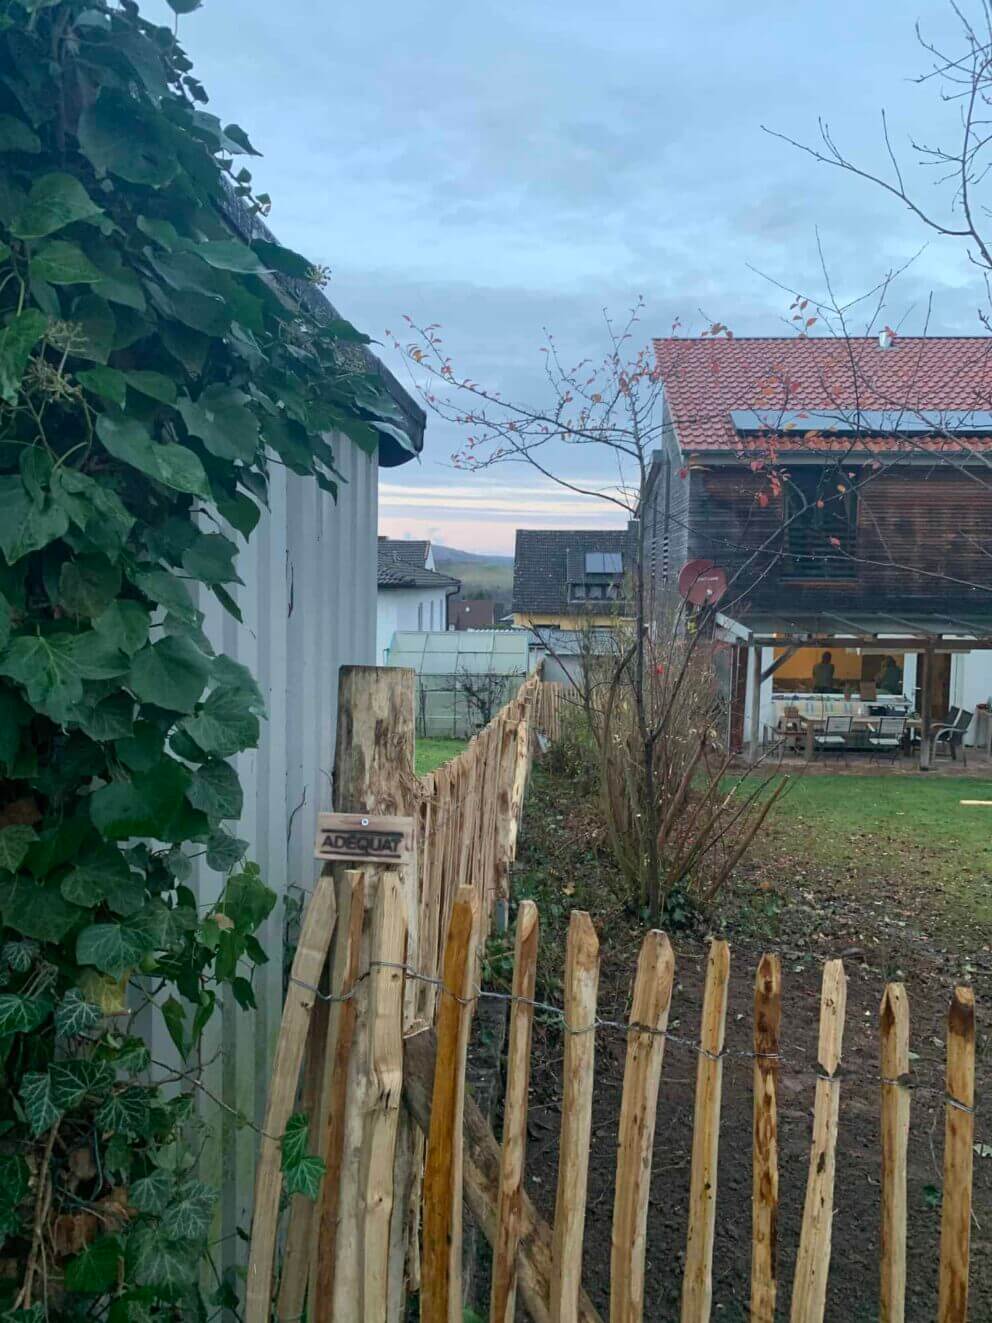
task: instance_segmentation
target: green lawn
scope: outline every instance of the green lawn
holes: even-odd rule
[[[961,799],[992,799],[992,783],[989,779],[907,775],[869,776],[836,774],[798,778],[773,811],[767,831],[752,855],[756,861],[767,860],[772,872],[791,868],[815,873],[843,890],[850,886],[862,889],[874,880],[908,898],[916,890],[942,894],[952,909],[971,921],[992,924],[992,808],[962,806]]]
[[[458,755],[465,747],[465,741],[451,738],[423,738],[417,737],[415,747],[415,770],[417,775],[426,775]]]

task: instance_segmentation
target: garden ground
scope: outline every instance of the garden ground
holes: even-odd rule
[[[732,977],[728,1017],[714,1267],[714,1318],[746,1319],[750,1245],[751,1063],[732,1054],[750,1049],[754,971],[764,949],[782,955],[783,1003],[779,1120],[781,1182],[780,1247],[780,1313],[787,1312],[807,1173],[822,961],[843,956],[849,982],[828,1319],[865,1323],[878,1317],[879,1087],[877,1011],[886,979],[902,978],[910,995],[914,1088],[910,1147],[908,1323],[935,1317],[940,1211],[944,1036],[948,999],[955,982],[975,982],[978,1001],[978,1099],[989,1089],[988,975],[992,972],[992,809],[961,807],[962,798],[992,799],[992,779],[826,774],[798,779],[716,911],[706,916],[672,913],[668,925],[677,961],[670,1030],[691,1040],[698,1034],[707,937],[720,934],[731,943]],[[643,924],[623,905],[594,806],[573,780],[545,764],[533,776],[514,882],[515,898],[535,897],[543,918],[539,996],[560,1003],[565,927],[572,906],[592,912],[601,941],[600,1016],[624,1020]],[[685,1238],[696,1058],[691,1049],[669,1042],[662,1079],[648,1228],[646,1316],[663,1323],[677,1319]],[[616,1141],[625,1048],[622,1033],[606,1029],[599,1034],[583,1280],[606,1317]],[[553,1216],[563,1048],[559,1026],[538,1020],[535,1031],[527,1164],[529,1193],[547,1218]],[[976,1126],[971,1318],[992,1318],[992,1128],[980,1109]],[[507,979],[510,953],[489,947],[486,973],[497,985]]]

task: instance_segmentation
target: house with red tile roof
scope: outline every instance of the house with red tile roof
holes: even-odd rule
[[[785,707],[867,716],[866,708],[919,712],[927,726],[960,710],[975,713],[992,691],[992,546],[992,337],[904,338],[887,330],[877,337],[731,338],[723,335],[655,340],[655,358],[664,389],[663,446],[654,456],[641,507],[654,583],[672,592],[687,562],[723,569],[728,584],[713,617],[716,633],[733,647],[733,742],[760,747],[765,730],[781,729]],[[988,719],[972,722],[969,737],[987,739]]]

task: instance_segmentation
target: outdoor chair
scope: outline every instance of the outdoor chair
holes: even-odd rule
[[[822,732],[814,734],[814,749],[818,752],[828,752],[839,753],[844,757],[850,740],[852,725],[852,716],[829,716],[826,720],[825,728]]]
[[[945,726],[939,730],[933,738],[933,755],[935,760],[942,752],[956,761],[960,749],[962,763],[967,768],[967,761],[963,742],[973,716],[973,712],[963,709],[957,711],[953,724]]]
[[[881,757],[885,757],[894,762],[899,754],[903,741],[906,722],[905,716],[886,716],[879,719],[878,728],[868,733],[868,743],[874,761]]]

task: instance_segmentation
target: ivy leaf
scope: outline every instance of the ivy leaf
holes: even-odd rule
[[[33,500],[19,476],[0,477],[0,547],[8,564],[13,564],[31,552],[39,550],[63,535],[69,526],[66,512],[59,506],[42,497]]]
[[[39,138],[22,120],[10,115],[0,115],[0,152],[16,151],[35,154],[41,150],[41,143]]]
[[[41,312],[32,308],[26,308],[12,318],[0,334],[0,396],[7,403],[16,404],[21,383],[31,352],[46,330],[49,319]]]
[[[97,421],[96,432],[105,449],[116,458],[175,490],[210,499],[209,484],[200,459],[188,448],[177,443],[155,443],[146,429],[139,421],[103,412]]]
[[[209,452],[222,459],[252,463],[258,448],[259,426],[255,414],[247,406],[248,398],[243,392],[221,385],[212,385],[205,388],[196,402],[183,396],[177,406],[189,433],[201,439]]]
[[[56,885],[40,886],[36,882],[22,878],[16,878],[8,882],[0,882],[0,912],[6,925],[25,936],[46,942],[60,942],[74,925],[82,918],[84,911],[63,899]]]
[[[245,131],[238,124],[232,123],[224,127],[224,136],[239,147],[241,152],[255,156],[262,156],[251,144]]]
[[[190,547],[183,552],[182,559],[183,569],[192,577],[210,585],[235,582],[241,583],[233,564],[237,551],[236,546],[221,534],[213,533],[199,535]]]
[[[276,901],[275,893],[261,881],[257,864],[248,864],[241,872],[230,877],[217,905],[217,910],[232,919],[238,932],[251,932],[258,928],[272,910]]]
[[[148,772],[136,773],[130,779],[112,782],[94,791],[88,799],[91,821],[106,838],[116,840],[145,836],[163,840],[170,839],[183,805],[183,799],[190,783],[190,772],[175,760],[164,758]]]
[[[186,1037],[186,1013],[184,1005],[177,998],[170,996],[160,1007],[161,1013],[170,1037],[181,1057],[185,1058],[188,1048]]]
[[[94,617],[102,614],[118,594],[121,583],[121,569],[102,556],[94,555],[78,557],[63,564],[60,576],[59,596],[61,604],[69,614],[79,617]]]
[[[176,1192],[175,1199],[163,1213],[161,1225],[165,1234],[178,1240],[194,1240],[206,1235],[209,1229],[217,1196],[212,1188],[194,1179],[188,1179],[179,1186]]]
[[[84,1248],[82,1252],[70,1261],[65,1268],[64,1284],[66,1291],[98,1295],[106,1292],[117,1283],[118,1266],[122,1253],[119,1240],[114,1236],[102,1236]]]
[[[21,1033],[30,1033],[44,1022],[53,1009],[53,1005],[50,999],[44,996],[25,996],[17,994],[0,993],[0,1034]]]
[[[15,237],[23,239],[35,239],[44,237],[76,221],[89,219],[103,213],[102,209],[95,204],[77,178],[63,173],[50,173],[35,180],[22,209],[12,222],[10,228]]]
[[[136,184],[160,188],[173,178],[179,166],[172,137],[159,117],[144,113],[138,100],[105,85],[95,102],[87,106],[79,118],[77,134],[81,150],[99,173],[109,173]]]
[[[119,549],[125,542],[135,521],[115,492],[106,485],[63,465],[52,478],[52,497],[66,512],[70,520],[92,540],[109,551]]]
[[[183,722],[182,726],[204,751],[225,757],[233,755],[256,744],[259,737],[259,722],[252,709],[252,699],[244,690],[217,688],[210,693],[197,714]]]
[[[0,965],[4,965],[15,972],[22,973],[28,972],[39,954],[39,945],[35,942],[30,940],[6,942],[0,950]]]
[[[296,1114],[287,1122],[281,1143],[282,1155],[282,1168],[287,1194],[302,1194],[311,1199],[315,1199],[319,1193],[320,1183],[325,1171],[323,1159],[307,1154],[309,1122],[305,1114]]]
[[[79,726],[94,741],[101,743],[128,738],[132,733],[134,718],[134,701],[128,693],[120,691],[98,702],[90,711],[79,717]]]
[[[147,571],[135,571],[132,576],[134,584],[143,594],[162,606],[169,612],[185,622],[198,623],[202,618],[198,614],[185,583],[174,574],[163,569]]]
[[[172,1197],[174,1186],[174,1177],[169,1173],[157,1167],[147,1175],[132,1182],[129,1188],[129,1202],[140,1212],[157,1215],[162,1213]]]
[[[167,637],[154,644],[147,645],[134,656],[128,680],[129,685],[141,700],[171,711],[189,713],[193,711],[206,683],[209,672],[209,661],[191,642],[177,637]]]
[[[82,859],[61,882],[61,892],[66,899],[89,909],[105,901],[114,912],[125,917],[138,913],[145,904],[145,890],[143,882],[133,873],[126,857],[120,850],[108,843]]]
[[[147,1135],[149,1127],[149,1107],[148,1090],[136,1087],[130,1087],[110,1094],[95,1115],[95,1123],[103,1130],[121,1134],[133,1139]]]
[[[79,296],[72,306],[72,321],[78,324],[80,335],[73,340],[72,351],[74,355],[105,365],[116,341],[116,320],[108,302],[91,292]]]
[[[209,265],[214,268],[239,274],[260,276],[268,273],[268,269],[264,265],[257,253],[237,239],[200,242],[191,250]]]
[[[101,1017],[100,1009],[85,998],[79,988],[69,988],[55,1013],[54,1021],[57,1036],[66,1039],[76,1037],[95,1027]]]
[[[52,1101],[56,1107],[63,1111],[76,1107],[91,1094],[101,1098],[110,1089],[114,1081],[114,1070],[108,1063],[82,1058],[76,1058],[53,1063],[49,1068]]]
[[[110,604],[105,610],[93,620],[93,628],[113,647],[132,657],[147,641],[150,624],[150,616],[146,608],[138,602],[128,599],[118,599]]]
[[[128,665],[127,658],[93,630],[76,635],[65,633],[16,637],[0,659],[0,673],[23,685],[31,704],[45,713],[59,724],[71,718],[71,710],[83,697],[83,680],[113,679],[124,673]]]
[[[217,759],[212,759],[194,770],[187,796],[191,804],[205,813],[211,820],[237,819],[241,816],[243,805],[243,792],[237,773],[228,763]]]
[[[177,393],[175,383],[170,377],[158,372],[147,370],[134,370],[124,374],[127,385],[137,391],[166,404],[171,405],[175,403]]]
[[[135,967],[143,957],[152,950],[152,944],[146,933],[121,923],[92,924],[83,929],[77,938],[76,957],[78,963],[92,966],[116,979],[121,978],[126,971]]]
[[[305,281],[309,279],[314,264],[308,259],[297,252],[279,243],[262,240],[254,240],[252,244],[253,250],[267,267],[289,278]]]
[[[32,1133],[36,1136],[48,1130],[61,1117],[61,1112],[52,1100],[51,1082],[48,1073],[28,1072],[22,1078],[20,1090],[20,1099]]]
[[[126,400],[126,375],[118,369],[104,366],[98,367],[83,370],[76,373],[77,380],[90,392],[110,400],[114,404],[122,408]]]
[[[54,239],[39,247],[32,256],[30,266],[32,277],[53,284],[91,284],[100,280],[101,274],[78,245],[66,240]]]
[[[156,1225],[143,1224],[134,1229],[128,1239],[126,1254],[126,1271],[137,1286],[148,1287],[167,1297],[176,1297],[193,1285],[197,1277],[199,1258],[197,1249],[188,1243],[167,1239]]]
[[[210,835],[207,845],[206,856],[206,863],[209,868],[217,872],[226,873],[236,866],[244,856],[248,847],[248,842],[233,836],[219,829]]]
[[[37,838],[37,834],[31,826],[16,824],[0,829],[0,868],[14,873],[19,869],[31,845]]]

